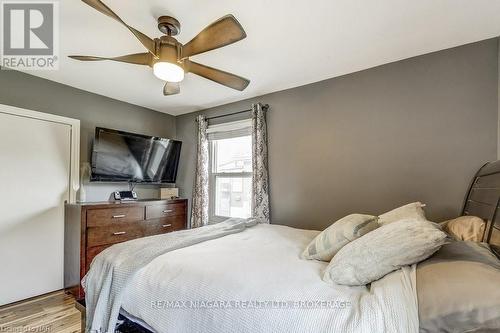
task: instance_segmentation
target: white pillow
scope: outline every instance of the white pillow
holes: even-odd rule
[[[423,209],[426,206],[420,202],[415,202],[397,208],[383,214],[379,215],[379,224],[383,225],[404,219],[411,219],[422,220],[426,221],[425,213]]]
[[[432,222],[413,219],[406,219],[385,225],[345,245],[333,258],[325,270],[323,280],[327,282],[345,285],[366,285],[403,266],[419,262],[429,257],[445,243],[447,235],[439,229],[438,225]]]
[[[378,217],[370,215],[355,214],[351,214],[335,222],[316,237],[311,242],[306,248],[302,254],[302,259],[313,259],[325,261],[330,261],[335,254],[344,246],[350,242],[379,227],[378,221]]]

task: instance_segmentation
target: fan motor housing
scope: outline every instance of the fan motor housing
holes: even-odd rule
[[[155,62],[159,61],[164,62],[176,63],[180,60],[181,49],[182,45],[174,38],[170,36],[162,36],[159,40],[159,46],[157,54],[157,59]]]

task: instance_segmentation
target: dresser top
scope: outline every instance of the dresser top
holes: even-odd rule
[[[183,198],[179,198],[177,199],[147,199],[124,201],[113,201],[91,202],[82,202],[78,203],[66,204],[68,206],[88,207],[95,208],[101,208],[122,207],[135,206],[156,205],[171,204],[180,203],[184,203],[188,200]]]

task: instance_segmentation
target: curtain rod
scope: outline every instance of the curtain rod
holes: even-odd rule
[[[208,121],[210,120],[224,117],[229,116],[235,115],[252,111],[252,109],[247,109],[245,110],[239,111],[226,114],[210,117],[205,118],[206,121]],[[268,103],[261,106],[265,110],[267,110],[269,107]],[[196,120],[197,122],[197,117]]]

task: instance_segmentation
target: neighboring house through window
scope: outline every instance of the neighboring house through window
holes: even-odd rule
[[[252,190],[252,151],[251,120],[244,120],[233,122],[209,126],[208,130],[210,167],[209,168],[209,201],[210,205],[209,210],[209,218],[211,223],[218,222],[229,217],[237,217],[246,218],[251,216]]]

